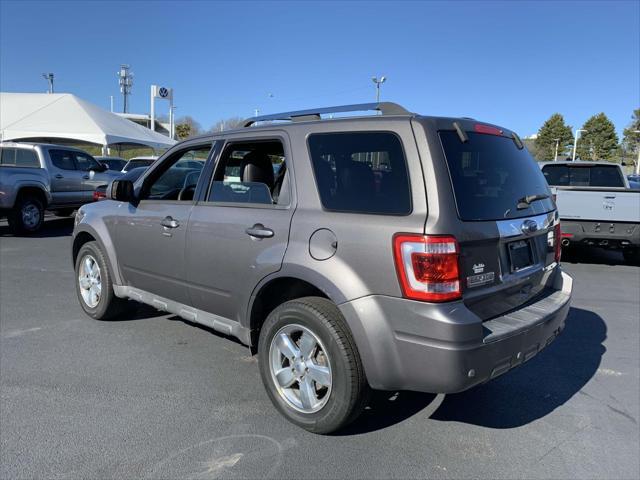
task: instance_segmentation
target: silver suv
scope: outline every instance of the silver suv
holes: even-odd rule
[[[573,280],[559,266],[561,233],[557,212],[543,175],[515,132],[471,119],[418,116],[388,102],[284,113],[251,119],[239,130],[211,134],[181,142],[165,154],[136,181],[114,180],[107,193],[109,200],[82,207],[77,214],[72,251],[80,303],[89,316],[100,320],[121,317],[137,300],[236,338],[257,351],[262,380],[275,407],[292,422],[312,432],[325,433],[339,429],[358,416],[366,403],[370,389],[457,393],[498,376],[533,357],[561,333],[569,307]],[[321,115],[375,109],[379,115],[323,119]]]

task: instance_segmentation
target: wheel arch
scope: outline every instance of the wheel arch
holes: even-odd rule
[[[37,184],[22,184],[18,189],[16,193],[15,201],[22,197],[29,195],[35,196],[39,200],[41,201],[44,209],[48,208],[49,202],[49,197],[43,187]]]
[[[257,345],[260,329],[268,315],[279,305],[287,301],[310,296],[315,296],[329,299],[337,305],[346,300],[336,286],[325,277],[312,270],[304,268],[294,269],[282,269],[277,274],[267,277],[258,284],[252,293],[245,318],[246,325],[251,331],[251,346]]]
[[[96,241],[107,259],[112,276],[113,276],[114,284],[118,285],[122,283],[119,271],[116,262],[114,262],[114,254],[113,245],[109,238],[106,243],[100,234],[93,228],[86,224],[81,224],[76,227],[72,244],[72,258],[74,269],[78,254],[83,245],[91,241]]]

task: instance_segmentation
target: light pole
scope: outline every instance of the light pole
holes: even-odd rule
[[[54,73],[43,73],[42,76],[48,83],[48,88],[47,93],[52,94],[54,93]]]
[[[386,77],[385,76],[381,76],[379,80],[376,76],[372,77],[372,81],[376,84],[376,103],[379,103],[380,99],[380,85],[386,81]]]
[[[577,129],[574,138],[574,143],[573,152],[572,161],[575,161],[577,144],[578,138],[580,134],[580,132],[587,132],[587,130],[583,129]]]
[[[555,150],[554,162],[555,161],[557,161],[558,151],[560,138],[555,138],[557,139],[554,139],[556,143]]]

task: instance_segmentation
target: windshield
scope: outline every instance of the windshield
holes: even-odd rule
[[[126,167],[127,171],[136,168],[146,166],[150,166],[155,161],[151,159],[139,159],[135,160],[130,160]]]
[[[526,149],[518,149],[513,139],[508,137],[471,132],[467,132],[468,141],[463,143],[455,131],[441,131],[439,133],[449,170],[459,217],[463,220],[497,220],[535,215],[554,210],[553,201],[549,198],[534,200],[528,205],[522,205],[521,201],[524,197],[532,195],[550,195],[549,189],[542,173]]]

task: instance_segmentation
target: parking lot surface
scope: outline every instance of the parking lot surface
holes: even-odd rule
[[[85,316],[77,302],[70,253],[72,219],[49,218],[38,237],[13,237],[0,221],[0,478],[482,478],[637,478],[640,474],[639,452],[640,268],[624,265],[620,255],[601,251],[571,255],[563,266],[575,279],[574,298],[564,333],[546,350],[523,366],[489,383],[458,395],[431,395],[402,392],[377,393],[361,418],[347,430],[333,436],[315,436],[288,423],[271,405],[261,384],[255,359],[246,347],[217,333],[145,307],[122,321],[99,322]]]

